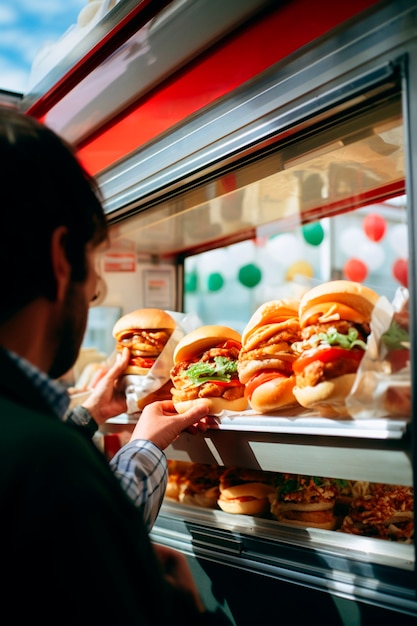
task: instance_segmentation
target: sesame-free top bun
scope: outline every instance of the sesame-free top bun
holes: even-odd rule
[[[269,498],[273,495],[275,490],[273,474],[254,469],[255,470],[235,467],[228,467],[220,476],[218,506],[226,512],[237,514],[257,515],[270,512],[270,502]]]
[[[169,329],[174,330],[176,327],[176,323],[172,317],[164,310],[156,308],[143,308],[132,311],[118,319],[113,328],[113,336],[117,339],[119,335],[125,331],[133,329]]]
[[[299,318],[302,329],[312,321],[323,315],[329,313],[333,310],[340,315],[340,319],[344,319],[357,323],[370,322],[373,309],[379,297],[377,293],[371,289],[360,283],[346,280],[336,280],[320,284],[305,292],[301,299],[299,306]]]
[[[278,323],[292,317],[298,317],[299,301],[298,299],[281,299],[269,301],[260,306],[253,314],[242,333],[242,344],[246,344],[249,338],[260,328],[268,324]]]
[[[272,485],[266,483],[256,482],[248,482],[226,488],[220,487],[220,494],[216,504],[225,512],[233,514],[260,515],[267,513],[270,507],[269,495],[273,493],[274,489]]]
[[[173,359],[175,364],[183,361],[187,361],[191,360],[217,344],[230,339],[241,343],[241,336],[235,329],[220,325],[206,325],[197,328],[185,335],[178,343],[174,351]]]

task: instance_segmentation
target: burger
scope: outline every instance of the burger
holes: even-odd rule
[[[301,339],[298,312],[299,301],[294,299],[282,299],[267,302],[258,308],[252,316],[242,334],[242,348],[239,355],[238,366],[238,373],[240,381],[245,385],[245,394],[252,409],[258,412],[263,413],[298,404],[293,392],[295,384],[295,377],[292,365],[297,356],[292,346]]]
[[[409,313],[407,305],[403,310],[394,312],[392,318],[390,326],[387,330],[381,337],[381,357],[384,361],[385,365],[385,371],[390,380],[390,384],[386,388],[383,398],[384,407],[389,415],[394,415],[411,416],[411,391],[410,368],[410,346],[409,323]]]
[[[342,523],[339,531],[350,534],[407,543],[413,543],[414,531],[414,496],[413,487],[393,485],[377,484],[371,483],[367,493],[353,498],[349,511]]]
[[[270,507],[269,496],[274,492],[274,482],[275,474],[258,470],[254,470],[238,468],[229,468],[224,471],[220,477],[220,493],[217,503],[220,508],[227,513],[260,516],[269,514]]]
[[[319,285],[307,291],[300,300],[299,314],[301,341],[293,344],[293,348],[298,355],[292,365],[297,380],[293,392],[300,405],[316,410],[325,417],[349,417],[345,401],[352,388],[359,365],[367,348],[367,339],[371,331],[370,324],[373,309],[379,297],[373,290],[359,283],[345,280],[336,280]]]
[[[182,337],[175,348],[173,356],[174,364],[170,372],[172,384],[171,392],[174,405],[179,414],[184,412],[194,405],[196,401],[203,398],[208,402],[210,414],[217,414],[224,410],[235,411],[241,411],[247,408],[247,400],[244,394],[245,387],[239,380],[237,372],[238,359],[241,346],[241,336],[237,331],[226,326],[216,325],[206,325],[198,328]]]
[[[388,362],[391,374],[394,374],[409,366],[410,356],[409,314],[408,310],[401,312],[394,312],[392,318],[391,323],[387,331],[384,332],[381,338],[382,346],[382,354],[386,361]]]
[[[348,512],[354,498],[363,495],[369,494],[370,484],[368,481],[357,481],[334,478],[333,482],[337,490],[335,509],[336,514],[344,517]]]
[[[121,351],[127,346],[130,351],[130,359],[124,374],[146,375],[152,367],[164,348],[176,326],[176,322],[166,311],[155,308],[143,308],[131,312],[121,317],[115,324],[113,328],[113,335],[116,340],[116,350]]]
[[[188,467],[180,482],[178,496],[178,501],[183,504],[207,508],[216,508],[219,495],[219,481],[222,468],[217,465],[189,462]]]
[[[270,507],[271,513],[278,521],[298,526],[319,528],[329,530],[335,529],[338,523],[338,519],[334,512],[338,489],[331,479],[314,476],[308,476],[292,474],[281,474],[277,479],[274,493],[270,497]]]
[[[186,478],[187,473],[191,462],[168,459],[167,461],[168,465],[168,476],[167,485],[165,493],[165,498],[172,500],[179,501],[179,497],[182,485]]]
[[[113,328],[113,335],[116,341],[116,351],[122,351],[126,346],[130,351],[130,359],[123,375],[134,375],[142,377],[147,376],[164,349],[176,327],[176,322],[166,311],[156,308],[141,308],[133,311],[121,317],[115,324]],[[166,370],[166,381],[161,376],[161,386],[138,401],[139,410],[151,402],[157,400],[171,400],[171,384],[169,373],[172,363],[171,359]]]

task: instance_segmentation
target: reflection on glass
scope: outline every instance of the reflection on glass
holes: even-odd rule
[[[115,323],[122,313],[121,307],[99,306],[98,307],[90,308],[89,313],[87,327],[82,346],[83,348],[93,347],[110,357],[115,348],[115,341],[112,334],[112,330]]]
[[[208,248],[292,230],[302,224],[314,223],[326,216],[339,214],[402,195],[405,187],[404,141],[400,97],[395,97],[335,124],[329,123],[319,130],[297,137],[250,163],[242,166],[233,173],[222,174],[217,178],[163,202],[118,225],[117,237],[135,238],[141,252],[165,256],[174,253],[192,251],[201,246]]]

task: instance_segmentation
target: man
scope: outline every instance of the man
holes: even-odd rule
[[[49,129],[30,118],[7,109],[0,109],[0,157],[2,181],[0,268],[2,295],[0,302],[0,491],[3,535],[2,558],[2,609],[8,623],[192,625],[229,623],[226,617],[205,612],[184,558],[167,549],[152,547],[142,516],[143,507],[135,505],[104,457],[86,434],[93,423],[106,419],[103,402],[87,402],[84,417],[66,415],[69,397],[54,380],[67,371],[76,360],[86,326],[89,303],[94,296],[96,285],[95,257],[107,238],[106,221],[96,186],[77,161],[69,147]],[[207,409],[204,403],[185,416],[176,416],[170,404],[159,403],[150,409],[132,442],[155,436],[152,445],[167,445],[184,429],[203,422]],[[109,376],[100,400],[109,392],[108,410],[116,409],[114,381],[122,367],[125,355]],[[151,418],[166,417],[167,433]]]
[[[207,430],[208,426],[214,428],[219,427],[214,417],[206,416],[196,423],[190,424],[193,414],[188,412],[179,415],[175,410],[172,401],[153,402],[144,408],[128,443],[121,448],[110,461],[110,465],[125,491],[136,507],[140,508],[147,528],[151,530],[158,514],[166,491],[168,479],[168,463],[163,451],[184,430],[192,434]],[[86,436],[91,438],[102,424],[111,417],[127,412],[126,392],[117,386],[118,378],[123,374],[129,360],[129,351],[126,347],[122,354],[118,354],[117,360],[95,387],[83,405],[74,407],[64,416],[67,422],[79,427]]]

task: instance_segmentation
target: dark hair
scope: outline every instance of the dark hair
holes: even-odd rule
[[[51,298],[55,297],[55,282],[52,272],[50,258],[50,243],[53,230],[64,224],[68,230],[66,253],[72,268],[72,280],[83,281],[86,277],[86,246],[90,243],[95,247],[107,239],[107,224],[97,184],[78,161],[71,146],[50,129],[33,118],[10,109],[0,107],[0,203],[0,286],[2,294],[0,308],[0,321],[4,321],[25,304],[40,296]]]

